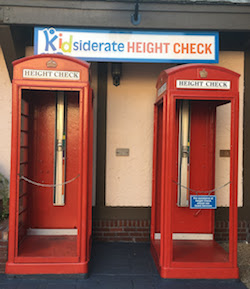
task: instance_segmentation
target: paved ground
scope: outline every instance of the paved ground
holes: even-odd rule
[[[0,275],[0,289],[89,289],[246,289],[245,285],[238,280],[164,280],[159,277],[150,254],[149,244],[134,244],[116,243],[112,244],[108,243],[100,244],[96,243],[93,247],[92,254],[92,261],[90,265],[90,275],[88,279],[76,278],[68,278],[71,276],[56,276],[56,278],[47,278],[35,276],[30,277],[24,276],[21,278],[7,278],[5,274]],[[246,261],[242,261],[242,266],[248,266],[243,264],[250,261],[245,258],[246,245],[240,247]],[[249,273],[249,268],[245,270],[242,278],[247,281],[247,276]]]
[[[240,278],[243,283],[250,289],[250,244],[243,242],[245,243],[238,243],[238,264],[240,272]]]

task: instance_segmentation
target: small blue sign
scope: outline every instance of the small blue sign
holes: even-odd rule
[[[190,195],[190,209],[216,209],[217,207],[217,200],[215,195]]]

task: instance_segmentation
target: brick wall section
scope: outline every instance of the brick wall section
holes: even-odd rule
[[[112,242],[150,242],[150,220],[93,220],[93,239],[97,241]]]
[[[4,273],[5,271],[5,263],[7,262],[8,246],[8,220],[4,220],[4,221],[0,223],[0,273]]]
[[[112,242],[150,242],[150,220],[93,220],[93,239],[97,241]],[[215,225],[215,240],[220,241],[229,241],[229,221],[217,221]],[[240,221],[238,224],[238,241],[250,241],[250,224],[246,221]]]
[[[229,221],[217,221],[215,225],[215,240],[220,241],[228,241],[229,239]],[[239,221],[238,226],[238,241],[250,241],[250,223],[249,223],[246,221]]]

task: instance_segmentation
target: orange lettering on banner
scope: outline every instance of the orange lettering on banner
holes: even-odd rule
[[[155,43],[155,53],[159,53],[157,52],[162,53],[162,43],[157,44],[159,43]]]
[[[128,52],[133,52],[134,54],[135,50],[135,44],[133,41],[132,43],[128,42]]]
[[[209,46],[207,43],[205,46],[205,54],[212,54],[211,47],[212,44],[210,42]]]
[[[179,54],[180,52],[180,43],[175,43],[174,46],[174,53]]]
[[[175,54],[197,54],[195,53],[202,54],[212,54],[212,44],[202,43],[180,43],[176,42],[173,46],[173,50]]]
[[[136,52],[138,53],[142,53],[142,42],[137,42],[136,45]]]
[[[149,53],[153,53],[154,51],[154,44],[152,42],[148,42],[150,43],[147,43],[147,52]]]
[[[163,44],[165,47],[165,53],[168,53],[168,47],[170,43],[163,43]]]
[[[182,51],[181,49],[182,54],[186,54],[184,53],[188,54],[189,52],[189,44],[188,43],[184,44],[186,43],[182,43],[181,45]]]
[[[152,43],[154,42],[128,42],[127,48],[127,52],[132,53],[158,53],[160,54],[165,53],[169,53],[169,49],[170,43],[160,42]],[[176,54],[212,54],[212,43],[208,44],[209,43],[181,43],[177,42],[173,44],[173,52]]]
[[[127,47],[127,52],[130,53],[160,53],[158,54],[164,53],[168,53],[170,43],[163,43],[143,42],[128,42]]]
[[[190,52],[191,54],[195,54],[196,52],[196,43],[191,43],[190,46]]]
[[[204,44],[200,43],[197,45],[197,50],[198,54],[203,54],[204,52]]]

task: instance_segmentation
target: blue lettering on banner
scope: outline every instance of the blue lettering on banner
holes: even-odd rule
[[[46,52],[50,50],[48,49],[51,48],[54,52],[56,49],[56,48],[54,44],[54,41],[57,40],[58,36],[56,35],[55,34],[55,30],[51,30],[52,29],[48,30],[45,30],[43,31],[45,39],[46,39],[46,43],[45,50]]]
[[[215,195],[190,195],[190,209],[216,209],[217,207],[217,200]]]

